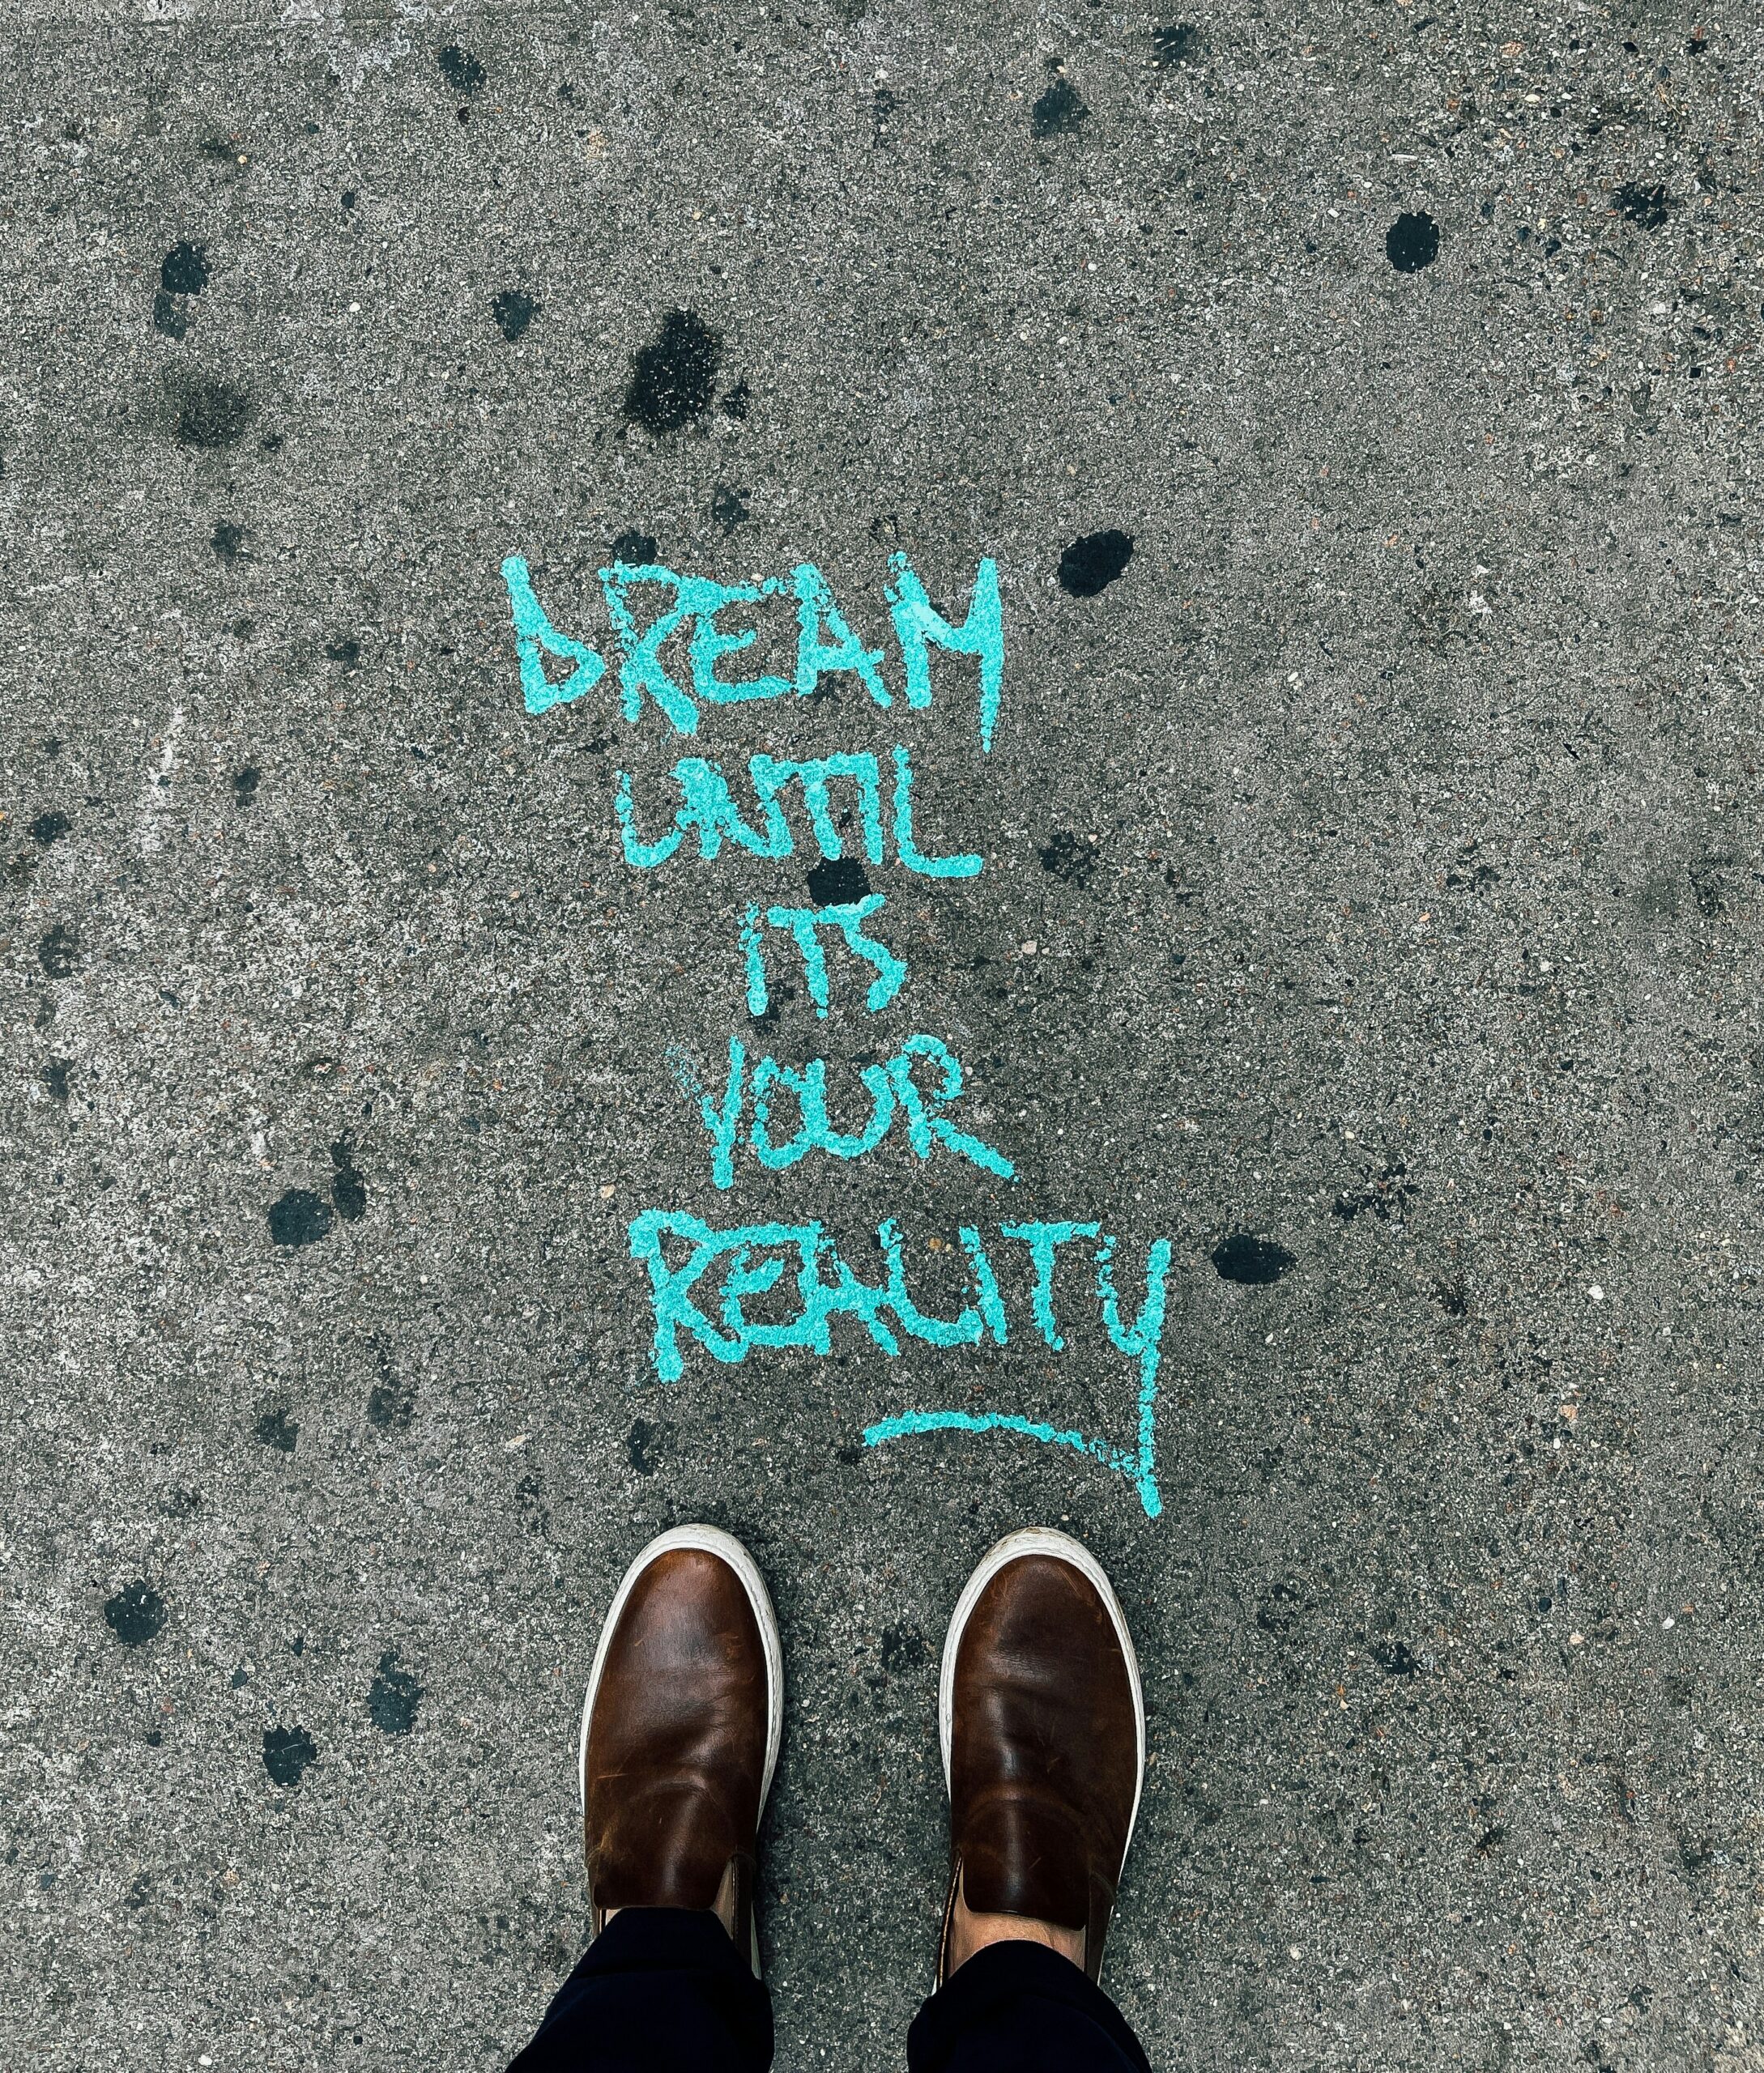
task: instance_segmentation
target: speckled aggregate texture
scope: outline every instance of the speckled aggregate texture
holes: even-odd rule
[[[1079,5],[670,4],[651,9],[10,0],[0,223],[4,1398],[0,1398],[1,2067],[493,2069],[528,2035],[585,1935],[572,1775],[577,1709],[599,1619],[628,1556],[650,1533],[704,1517],[740,1533],[781,1615],[792,1682],[767,1838],[762,1931],[785,2069],[897,2064],[933,1960],[945,1845],[934,1696],[949,1607],[972,1564],[1025,1523],[1066,1526],[1108,1565],[1134,1625],[1148,1696],[1152,1769],[1105,1976],[1160,2067],[1756,2072],[1763,2065],[1758,691],[1762,36],[1750,9],[1311,0],[1164,15]],[[1174,1247],[1149,1521],[1129,1482],[1070,1452],[1012,1437],[940,1436],[866,1449],[864,1426],[909,1407],[950,1403],[1130,1434],[1134,1382],[1074,1275],[1066,1351],[1035,1339],[1020,1247],[1005,1347],[888,1358],[852,1322],[830,1354],[700,1354],[658,1386],[629,1220],[646,1207],[716,1221],[820,1219],[854,1262],[900,1222],[917,1293],[947,1313],[958,1295],[961,1224],[1097,1218],[1118,1236],[1127,1289],[1156,1235]],[[983,758],[959,667],[930,713],[876,713],[853,679],[829,696],[714,712],[684,746],[612,688],[530,718],[501,585],[519,553],[550,610],[606,641],[594,571],[650,553],[677,569],[748,581],[808,560],[892,659],[888,557],[903,551],[946,610],[996,560],[1008,628],[1003,701]],[[618,770],[647,828],[684,749],[722,758],[912,747],[922,839],[986,858],[982,876],[932,884],[885,862],[869,879],[911,980],[897,1005],[814,1017],[799,981],[761,1034],[743,1002],[739,917],[748,900],[804,903],[803,860],[623,862]],[[678,1056],[719,1083],[727,1039],[832,1062],[831,1085],[915,1028],[957,1050],[965,1117],[1016,1164],[1010,1185],[901,1143],[714,1187]]]

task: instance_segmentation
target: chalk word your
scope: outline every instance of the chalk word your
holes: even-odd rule
[[[730,1039],[728,1071],[720,1104],[700,1092],[688,1062],[675,1058],[675,1081],[697,1106],[713,1147],[712,1178],[718,1190],[731,1187],[746,1105],[752,1102],[748,1143],[761,1166],[773,1171],[788,1169],[814,1150],[846,1160],[860,1157],[880,1144],[899,1115],[913,1151],[922,1161],[940,1145],[998,1178],[1015,1180],[1015,1167],[1008,1158],[955,1126],[942,1111],[961,1095],[964,1075],[960,1059],[936,1037],[922,1032],[909,1036],[887,1063],[863,1066],[859,1076],[870,1100],[870,1117],[860,1132],[836,1132],[828,1115],[825,1060],[808,1060],[799,1073],[769,1055],[761,1058],[748,1077],[745,1049],[738,1038]],[[786,1093],[796,1112],[795,1129],[781,1142],[773,1139],[773,1105],[778,1089]],[[922,1089],[914,1076],[920,1060],[933,1067],[935,1084]]]

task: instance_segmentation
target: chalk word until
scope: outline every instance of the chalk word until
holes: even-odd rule
[[[921,1032],[907,1037],[895,1056],[884,1063],[861,1067],[859,1076],[870,1098],[870,1117],[861,1132],[848,1134],[833,1130],[827,1110],[826,1061],[814,1058],[797,1072],[768,1055],[759,1059],[748,1079],[745,1046],[731,1036],[725,1088],[720,1104],[701,1092],[689,1059],[675,1055],[675,1080],[697,1109],[712,1144],[712,1179],[719,1190],[731,1187],[744,1113],[752,1101],[748,1143],[761,1166],[773,1172],[789,1168],[815,1150],[846,1160],[863,1156],[880,1143],[899,1114],[913,1151],[922,1160],[939,1145],[998,1177],[1014,1181],[1015,1168],[1010,1159],[955,1126],[942,1111],[958,1097],[964,1084],[961,1062],[938,1038]],[[773,1139],[773,1101],[782,1088],[796,1109],[795,1130],[781,1143]],[[913,1075],[920,1060],[929,1062],[938,1077],[930,1089],[922,1088]]]
[[[696,830],[700,858],[716,859],[726,841],[755,856],[778,860],[795,854],[795,836],[779,800],[786,786],[797,783],[816,845],[824,858],[835,861],[846,854],[828,787],[837,780],[853,784],[862,827],[863,854],[871,864],[885,861],[880,771],[876,756],[865,751],[805,760],[782,760],[762,753],[749,756],[748,770],[761,825],[757,830],[744,819],[719,764],[697,756],[680,760],[673,773],[682,798],[671,830],[650,841],[639,833],[629,773],[619,772],[615,804],[625,862],[637,869],[654,869],[673,858],[688,833]],[[913,773],[907,750],[898,744],[892,750],[894,775],[891,825],[897,860],[909,871],[932,879],[965,879],[980,875],[983,859],[976,853],[928,858],[919,850],[914,836],[911,799]]]
[[[618,681],[624,718],[636,724],[650,698],[681,735],[697,733],[702,706],[814,695],[823,677],[854,675],[876,704],[887,709],[894,700],[881,672],[882,652],[865,648],[846,622],[824,576],[810,563],[754,584],[727,585],[656,565],[616,563],[597,572],[619,649]],[[900,679],[908,707],[922,710],[933,704],[930,650],[976,658],[979,666],[978,731],[982,751],[989,750],[1003,692],[1003,632],[996,565],[990,558],[978,564],[967,615],[959,626],[940,615],[903,553],[890,557],[887,602],[900,656]],[[599,685],[608,666],[597,649],[557,629],[535,594],[527,561],[512,554],[501,564],[509,599],[525,707],[532,716],[587,696]],[[718,674],[719,662],[754,643],[756,627],[729,632],[718,624],[719,615],[787,594],[796,602],[797,648],[793,677],[768,675],[729,681]],[[688,679],[683,683],[664,666],[662,650],[673,636],[688,628]],[[545,658],[570,665],[568,674],[552,682],[546,674]],[[654,604],[655,614],[640,628],[635,607],[641,598]]]
[[[753,1349],[801,1348],[826,1356],[835,1318],[853,1317],[888,1357],[901,1353],[901,1334],[940,1348],[1009,1341],[1009,1324],[993,1265],[976,1228],[957,1231],[971,1273],[965,1306],[954,1319],[932,1317],[918,1309],[907,1288],[901,1233],[891,1218],[877,1228],[887,1275],[880,1287],[861,1280],[818,1223],[747,1224],[719,1231],[687,1212],[646,1210],[628,1227],[631,1256],[648,1270],[654,1322],[653,1349],[658,1378],[671,1384],[684,1373],[683,1339],[700,1346],[719,1363],[739,1364]],[[952,1410],[910,1411],[870,1425],[863,1435],[868,1447],[933,1432],[1005,1432],[1080,1452],[1130,1480],[1150,1518],[1163,1509],[1154,1466],[1157,1380],[1171,1245],[1161,1237],[1148,1247],[1144,1297],[1131,1324],[1124,1322],[1114,1276],[1114,1240],[1093,1222],[1001,1224],[999,1237],[1026,1245],[1033,1273],[1030,1311],[1041,1339],[1055,1351],[1064,1348],[1052,1303],[1057,1249],[1075,1241],[1094,1241],[1095,1293],[1110,1344],[1137,1368],[1137,1427],[1132,1447],[1017,1415]],[[745,1307],[775,1291],[790,1271],[797,1314],[782,1320],[752,1317]]]

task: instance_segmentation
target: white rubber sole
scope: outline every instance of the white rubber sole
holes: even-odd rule
[[[1140,1676],[1136,1656],[1124,1615],[1109,1578],[1094,1556],[1077,1540],[1051,1528],[1020,1530],[997,1542],[983,1556],[962,1590],[952,1617],[941,1662],[939,1699],[939,1727],[947,1792],[951,1778],[955,1671],[959,1645],[966,1625],[984,1589],[1003,1567],[1024,1556],[1038,1556],[1062,1561],[1077,1569],[1097,1590],[1108,1611],[1125,1659],[1133,1699],[1136,1733],[1137,1773],[1134,1804],[1126,1843],[1129,1848],[1143,1791],[1146,1764],[1146,1721]]]
[[[582,1709],[577,1757],[578,1795],[586,1807],[586,1752],[590,1715],[613,1634],[637,1579],[659,1556],[678,1550],[697,1550],[714,1554],[736,1573],[747,1594],[761,1638],[766,1669],[768,1711],[766,1747],[760,1806],[762,1815],[773,1777],[782,1738],[783,1716],[783,1674],[782,1641],[775,1615],[762,1575],[745,1547],[731,1535],[712,1526],[695,1524],[675,1527],[654,1538],[636,1556],[620,1581],[601,1629]]]

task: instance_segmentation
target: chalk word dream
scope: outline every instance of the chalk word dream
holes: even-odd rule
[[[876,1240],[887,1266],[881,1287],[861,1279],[818,1224],[759,1223],[718,1231],[689,1213],[649,1210],[630,1224],[631,1254],[649,1272],[654,1318],[654,1357],[658,1377],[673,1382],[684,1373],[683,1336],[723,1364],[741,1363],[754,1348],[803,1348],[824,1357],[831,1350],[831,1324],[839,1317],[854,1318],[888,1357],[901,1352],[900,1334],[940,1348],[1009,1342],[1009,1324],[993,1266],[977,1228],[961,1226],[957,1235],[970,1266],[968,1301],[954,1319],[935,1318],[919,1309],[908,1291],[900,1231],[891,1218],[879,1224]],[[1148,1249],[1144,1297],[1131,1323],[1125,1323],[1114,1276],[1114,1241],[1094,1222],[1000,1224],[999,1238],[1026,1245],[1033,1275],[1030,1312],[1042,1341],[1055,1352],[1065,1349],[1052,1300],[1057,1249],[1077,1240],[1094,1241],[1095,1292],[1108,1342],[1136,1369],[1138,1424],[1132,1448],[1016,1415],[949,1410],[910,1411],[872,1424],[863,1433],[867,1446],[933,1432],[1010,1432],[1085,1454],[1132,1482],[1148,1518],[1158,1518],[1163,1507],[1154,1465],[1157,1380],[1171,1247],[1157,1238]],[[754,1318],[744,1306],[770,1296],[790,1272],[797,1313],[784,1319]],[[664,1239],[675,1241],[673,1259],[664,1251]]]
[[[894,700],[882,673],[882,652],[865,648],[848,625],[824,577],[810,563],[799,564],[788,576],[733,586],[652,564],[634,566],[616,562],[597,573],[620,652],[617,678],[625,720],[636,724],[649,699],[680,735],[697,734],[702,707],[814,695],[824,675],[854,675],[878,708],[891,708]],[[922,710],[933,704],[930,649],[976,658],[979,666],[979,739],[989,751],[1002,692],[1004,641],[996,566],[990,559],[979,564],[967,615],[959,627],[937,613],[904,553],[891,556],[887,599],[899,653],[901,685],[908,707]],[[598,650],[556,628],[537,598],[526,560],[512,555],[501,564],[514,624],[524,703],[532,716],[585,696],[597,688],[608,666]],[[796,601],[797,649],[793,677],[765,675],[731,681],[718,675],[718,664],[754,644],[758,628],[720,627],[721,616],[786,594]],[[669,673],[661,651],[681,629],[688,629],[687,682]],[[654,615],[640,628],[634,605],[642,597],[654,605]],[[569,668],[555,681],[546,675],[547,656]]]

